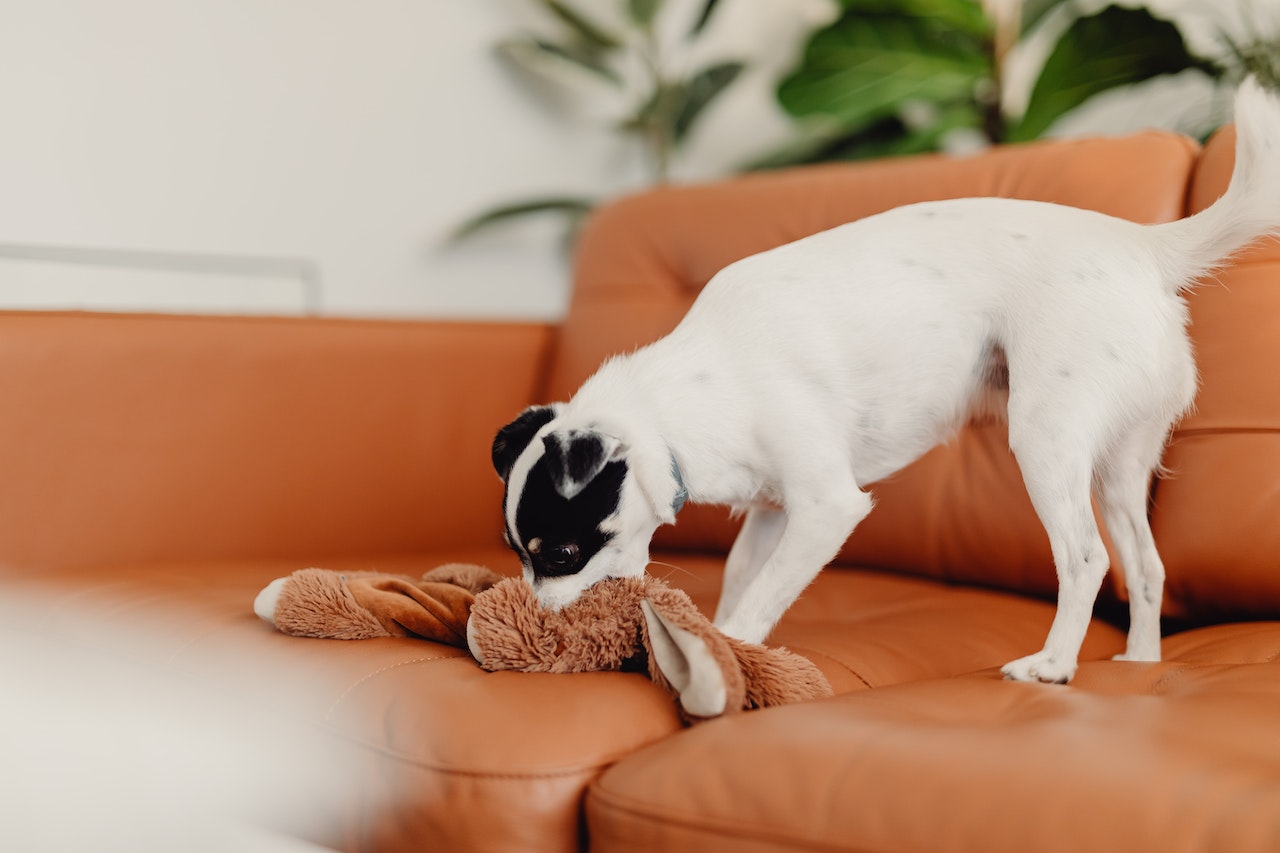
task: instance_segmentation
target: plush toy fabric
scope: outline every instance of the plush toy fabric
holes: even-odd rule
[[[454,564],[437,568],[417,580],[405,576],[306,569],[272,582],[256,597],[255,612],[282,632],[296,636],[343,639],[403,636],[424,638],[468,648],[484,669],[563,673],[606,670],[645,671],[656,684],[678,698],[682,715],[690,723],[742,710],[829,696],[832,689],[814,663],[788,650],[741,642],[719,632],[685,594],[652,577],[608,580],[597,583],[572,604],[556,612],[542,608],[523,579],[505,579],[483,567]]]
[[[724,635],[698,610],[686,593],[649,576],[600,581],[575,602],[555,612],[540,608],[529,586],[520,579],[507,579],[476,598],[467,631],[469,649],[484,669],[553,672],[638,669],[647,672],[655,683],[678,697],[684,717],[691,722],[733,712],[829,696],[832,690],[819,669],[809,660],[788,650],[746,643]]]
[[[314,568],[304,569],[272,582],[255,598],[254,612],[284,633],[305,638],[364,639],[406,635],[464,647],[468,615],[476,595],[501,580],[501,576],[484,567],[462,564],[448,564],[434,569],[416,581],[408,576],[379,573],[343,573]]]

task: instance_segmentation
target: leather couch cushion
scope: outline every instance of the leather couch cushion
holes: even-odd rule
[[[1003,682],[995,671],[863,692],[731,718],[681,733],[616,764],[593,785],[586,802],[589,830],[595,852],[838,850],[902,853],[948,850],[990,853],[1185,850],[1271,851],[1280,847],[1280,743],[1274,732],[1280,714],[1280,623],[1221,626],[1167,639],[1165,664],[1084,663],[1071,687]]]
[[[712,274],[734,260],[831,227],[899,205],[929,199],[992,195],[1053,201],[1146,222],[1169,221],[1182,215],[1186,185],[1196,156],[1196,145],[1174,134],[1150,133],[1126,138],[1043,142],[994,150],[962,161],[932,155],[874,163],[829,165],[747,176],[723,184],[659,189],[606,206],[592,218],[579,245],[574,299],[557,344],[544,398],[564,399],[608,356],[656,339],[674,327]],[[958,438],[874,489],[878,506],[853,535],[840,556],[843,561],[1050,595],[1056,586],[1047,539],[1029,503],[1002,426],[990,425],[964,431]],[[675,526],[658,532],[660,546],[725,550],[735,531],[722,509],[690,506]]]
[[[581,804],[587,785],[616,760],[679,731],[674,703],[641,675],[614,673],[563,675],[483,672],[463,650],[411,638],[350,641],[300,639],[278,634],[252,614],[253,596],[271,580],[308,564],[278,560],[182,562],[51,571],[40,577],[0,572],[0,595],[10,603],[31,595],[20,623],[6,626],[22,643],[69,642],[81,647],[88,662],[95,653],[116,655],[210,687],[332,734],[357,750],[363,774],[348,812],[321,821],[340,824],[329,844],[388,852],[424,849],[572,851],[582,844]],[[1000,592],[958,587],[891,573],[849,571],[824,573],[787,615],[772,639],[814,659],[838,692],[868,692],[864,688],[988,668],[1039,648],[1053,615],[1049,604]],[[451,560],[477,562],[511,574],[518,569],[506,549],[478,547],[417,556],[310,561],[332,569],[419,572]],[[708,611],[718,591],[721,558],[672,553],[652,568],[689,592]],[[1120,631],[1097,622],[1086,644],[1084,657],[1105,657],[1124,647]]]
[[[1194,410],[1176,429],[1165,462],[1172,475],[1159,481],[1154,494],[1153,529],[1167,569],[1166,610],[1205,619],[1280,616],[1280,414],[1280,273],[1280,239],[1245,252],[1187,296],[1201,382]],[[1201,211],[1225,191],[1234,161],[1234,133],[1229,129],[1211,139],[1196,170],[1189,199],[1190,213]]]
[[[580,807],[585,786],[611,762],[680,728],[673,704],[643,677],[612,672],[573,676],[483,672],[464,649],[413,639],[319,640],[283,636],[261,621],[251,610],[255,593],[273,579],[301,567],[289,561],[171,563],[53,572],[38,580],[0,577],[0,593],[9,603],[31,595],[24,614],[25,643],[48,637],[82,646],[85,661],[104,652],[149,665],[178,679],[191,679],[330,734],[362,754],[347,763],[363,771],[344,814],[309,816],[306,826],[334,826],[333,836],[312,839],[336,848],[394,853],[426,849],[490,851],[572,851],[582,844]],[[509,552],[499,547],[455,550],[439,557],[316,560],[312,563],[335,569],[417,572],[451,561],[477,562],[511,570]]]

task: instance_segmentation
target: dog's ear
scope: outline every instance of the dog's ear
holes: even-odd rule
[[[607,464],[621,454],[624,445],[618,438],[594,430],[582,429],[572,429],[551,432],[543,438],[547,468],[554,487],[559,495],[567,500],[576,496],[602,471]]]
[[[654,452],[641,453],[638,449],[629,456],[630,470],[641,490],[649,502],[660,524],[675,524],[676,516],[688,498],[688,492],[685,486],[678,463],[669,450],[662,448]]]
[[[499,430],[492,444],[491,456],[494,467],[499,476],[506,481],[515,462],[532,440],[535,434],[555,417],[558,407],[554,405],[528,407],[514,420]]]

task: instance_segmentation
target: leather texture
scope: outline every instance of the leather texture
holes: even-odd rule
[[[185,678],[218,685],[225,693],[335,735],[337,742],[359,747],[360,795],[337,820],[333,834],[312,839],[325,845],[363,851],[465,850],[576,850],[580,840],[580,803],[586,784],[615,759],[671,733],[680,725],[671,701],[641,676],[594,672],[569,681],[553,675],[483,672],[463,649],[416,639],[322,640],[286,636],[272,629],[247,607],[254,590],[291,571],[293,560],[240,560],[154,563],[113,569],[63,569],[35,581],[5,583],[5,600],[26,599],[23,628],[30,642],[57,641],[136,659],[170,675],[179,689]],[[310,560],[336,570],[417,574],[447,560],[422,556]],[[450,558],[512,570],[506,549],[494,547],[449,550]],[[131,626],[148,626],[146,635],[133,634]]]
[[[495,430],[533,399],[552,331],[539,324],[390,323],[320,320],[0,313],[0,467],[4,480],[0,530],[0,564],[53,566],[322,553],[403,552],[497,536],[491,516],[502,488],[487,459]]]
[[[1022,851],[1273,851],[1280,845],[1280,738],[1274,736],[1280,705],[1280,623],[1244,630],[1203,629],[1169,642],[1164,664],[1084,663],[1070,689],[1003,682],[996,671],[897,686],[749,714],[690,729],[616,764],[593,786],[587,804],[589,833],[596,851],[752,851],[815,850],[1018,853]]]

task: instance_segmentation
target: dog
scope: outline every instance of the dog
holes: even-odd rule
[[[1146,517],[1149,489],[1173,426],[1194,402],[1197,376],[1182,293],[1245,246],[1280,230],[1280,100],[1250,79],[1236,93],[1236,166],[1227,192],[1207,210],[1173,223],[1146,225],[1052,203],[996,198],[959,199],[912,204],[827,230],[731,264],[713,277],[675,330],[651,345],[605,362],[568,402],[529,408],[496,434],[491,459],[503,482],[506,536],[542,606],[561,608],[603,578],[642,575],[654,531],[674,520],[684,500],[729,505],[746,516],[727,559],[715,624],[731,637],[760,643],[873,507],[865,487],[903,469],[980,412],[1007,419],[1009,444],[1049,540],[1059,583],[1056,613],[1042,650],[1002,667],[1008,680],[1069,682],[1109,560],[1090,503],[1095,494],[1121,563],[1132,601],[1124,660],[1159,661],[1164,570]]]

